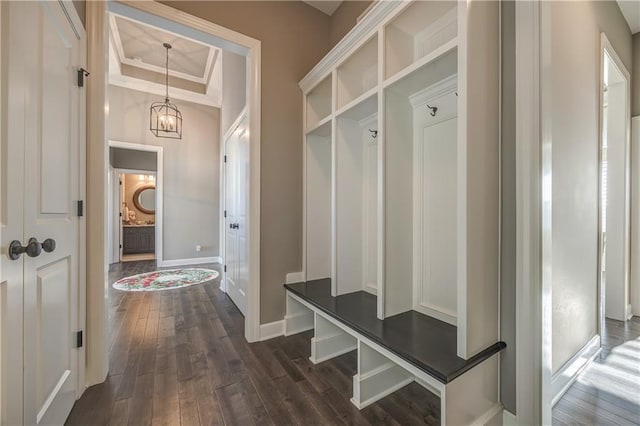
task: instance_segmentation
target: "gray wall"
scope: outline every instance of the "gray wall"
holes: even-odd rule
[[[246,61],[245,57],[225,50],[222,57],[222,64],[223,68],[222,77],[223,84],[222,91],[221,123],[222,133],[223,136],[233,123],[246,104]]]
[[[640,33],[636,33],[633,37],[633,66],[631,71],[632,73],[632,116],[640,115]]]
[[[163,260],[186,259],[204,257],[220,256],[219,248],[220,168],[219,121],[220,109],[174,100],[183,115],[183,139],[179,140],[157,138],[148,130],[150,103],[158,100],[158,96],[110,85],[109,92],[109,138],[113,140],[151,145],[164,147],[164,187]],[[202,252],[194,251],[197,244],[202,246]]]
[[[550,103],[553,168],[552,166],[552,306],[552,365],[554,373],[597,333],[598,313],[597,281],[598,245],[598,176],[600,57],[600,33],[604,31],[625,65],[631,69],[632,39],[628,26],[615,2],[567,2],[557,1],[550,4],[551,34]]]
[[[516,295],[516,166],[515,125],[516,121],[515,88],[515,1],[503,1],[502,6],[502,84],[501,173],[501,195],[502,199],[501,224],[500,305],[501,312],[500,319],[501,340],[507,344],[507,348],[501,352],[500,375],[501,384],[500,389],[502,403],[507,410],[515,414],[516,410],[516,347],[515,319]]]
[[[133,150],[120,148],[110,147],[109,153],[110,163],[113,168],[124,169],[146,171],[156,171],[157,167],[157,154],[154,152]]]
[[[330,21],[330,41],[332,46],[341,40],[353,27],[357,22],[357,18],[371,5],[372,1],[368,0],[361,1],[355,0],[350,1],[344,1],[331,16]]]
[[[72,2],[78,14],[83,25],[86,26],[86,0],[73,0]]]

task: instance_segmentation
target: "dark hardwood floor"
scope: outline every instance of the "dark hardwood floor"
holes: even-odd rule
[[[553,408],[553,424],[558,426],[567,425],[640,425],[640,317],[633,317],[631,321],[623,322],[607,319],[602,338],[602,351],[594,361]]]
[[[414,382],[359,412],[351,403],[352,379],[357,367],[355,351],[315,366],[309,361],[311,332],[250,344],[243,338],[243,317],[224,293],[219,290],[219,279],[205,284],[158,292],[121,292],[110,289],[110,374],[105,382],[87,389],[81,399],[77,401],[67,421],[68,425],[145,425],[149,424],[176,425],[224,424],[229,425],[270,424],[274,425],[387,424],[403,425],[418,424],[439,424],[440,400]],[[156,270],[153,260],[116,265],[110,273],[110,282],[127,275]],[[220,265],[202,265],[218,269]]]

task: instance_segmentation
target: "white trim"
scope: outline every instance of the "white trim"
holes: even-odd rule
[[[109,39],[106,18],[107,2],[86,2],[87,43],[88,57],[87,68],[93,73],[86,87],[87,93],[87,152],[86,159],[87,181],[87,197],[86,220],[87,225],[86,244],[87,255],[86,322],[86,368],[85,385],[89,386],[103,382],[108,375],[108,351],[109,347],[108,316],[108,301],[104,294],[108,279],[108,271],[104,260],[108,242],[105,212],[107,206],[106,179],[108,167],[107,116],[108,56],[108,47]]]
[[[284,320],[281,320],[269,323],[260,325],[260,336],[259,340],[262,341],[268,340],[277,337],[284,335]]]
[[[163,260],[162,262],[158,261],[157,263],[158,267],[169,267],[191,265],[196,265],[208,263],[222,263],[222,259],[219,255],[214,257],[209,257],[193,258],[183,259]]]
[[[503,412],[503,405],[498,402],[487,410],[486,412],[479,416],[473,421],[472,425],[494,425],[497,418],[502,419],[504,415]]]
[[[631,191],[631,81],[630,74],[604,32],[601,32],[599,88],[604,88],[605,57],[608,56],[612,63],[623,76],[626,85],[625,126],[625,150],[624,166],[625,170],[624,185],[624,220],[623,231],[624,237],[623,260],[624,274],[623,279],[625,284],[623,306],[623,318],[615,318],[624,320],[629,317],[628,306],[630,302],[631,275],[632,261],[630,256],[632,235],[631,220],[631,206],[632,202]],[[602,147],[602,139],[604,132],[604,116],[603,112],[604,98],[604,92],[600,89],[599,101],[598,154],[598,240],[598,271],[602,271],[601,259],[602,211],[601,189],[602,163],[601,155]],[[606,290],[601,281],[602,273],[598,272],[597,280],[598,284],[599,309],[598,333],[602,334],[602,326],[605,320],[606,313],[605,306],[605,294]]]
[[[394,9],[400,10],[407,6],[409,2],[378,1],[373,3],[372,7],[363,19],[346,35],[341,40],[330,52],[326,54],[320,62],[298,83],[303,93],[308,93],[317,84],[332,73],[332,69],[338,64],[348,59],[348,53],[352,52],[360,46],[369,41],[377,29],[378,25],[388,18]]]
[[[510,412],[505,409],[503,409],[502,414],[502,425],[505,426],[516,426],[518,425],[516,416]]]
[[[542,200],[543,191],[542,178],[542,128],[541,101],[543,29],[541,23],[543,3],[536,1],[515,3],[516,33],[516,224],[516,336],[516,411],[518,424],[550,424],[550,397],[544,391],[550,379],[550,366],[543,358],[543,336],[550,336],[550,324],[543,325],[543,264],[544,260],[542,230],[543,223]]]
[[[288,284],[303,282],[305,281],[305,276],[304,272],[294,272],[286,274],[285,283]]]
[[[240,112],[234,121],[228,129],[228,130],[224,133],[222,141],[226,141],[230,138],[247,114],[247,112],[246,105]]]
[[[420,107],[421,107],[434,99],[457,90],[458,74],[454,74],[429,86],[415,93],[409,97],[409,101],[414,109]],[[450,118],[450,116],[446,116],[446,118],[441,118],[440,121]]]
[[[164,190],[163,155],[163,146],[150,145],[126,142],[111,140],[107,140],[108,147],[156,153],[156,171],[152,173],[149,171],[139,171],[115,168],[120,173],[132,172],[135,174],[155,174],[156,198],[155,223],[155,256],[158,266],[164,266],[163,254],[164,252],[163,247],[164,209],[163,194]]]
[[[157,83],[127,76],[120,74],[109,74],[109,84],[132,90],[140,91],[160,96],[165,96],[166,89],[164,85]],[[178,88],[172,86],[170,94],[173,100],[177,99],[188,102],[217,108],[221,108],[221,102],[219,98],[215,99],[205,94],[202,94],[187,90]]]
[[[632,314],[640,315],[640,257],[638,253],[640,249],[640,215],[639,211],[640,207],[640,116],[634,116],[632,120],[631,164],[633,174],[631,184],[632,194],[631,198],[632,202],[631,211],[632,215],[631,230],[631,261],[630,265],[631,269],[630,302],[632,309]]]
[[[555,405],[567,391],[585,369],[590,365],[601,350],[601,340],[599,335],[596,335],[579,351],[569,360],[553,375],[552,382],[552,388],[553,396],[551,404]]]

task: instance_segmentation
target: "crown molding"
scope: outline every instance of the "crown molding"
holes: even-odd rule
[[[389,17],[394,10],[400,10],[409,3],[402,1],[391,1],[377,0],[367,13],[343,39],[337,44],[331,50],[298,84],[304,93],[308,92],[323,79],[330,74],[333,67],[341,60],[373,36],[382,22]]]

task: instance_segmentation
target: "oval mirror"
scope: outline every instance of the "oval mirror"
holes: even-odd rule
[[[155,214],[155,186],[144,186],[137,189],[134,194],[133,199],[134,204],[137,209],[146,214]]]

